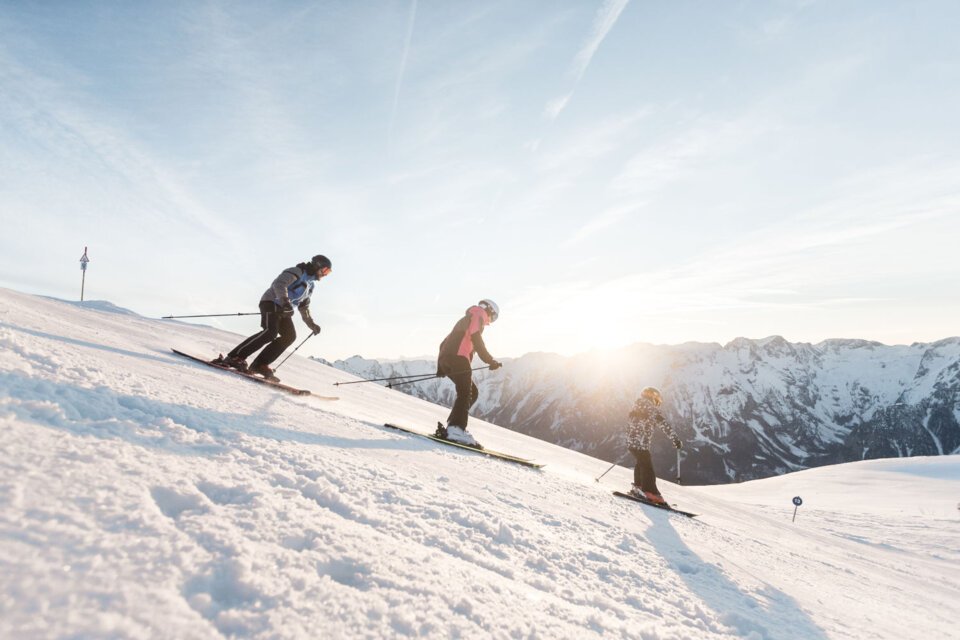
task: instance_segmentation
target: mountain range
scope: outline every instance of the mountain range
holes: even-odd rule
[[[536,352],[505,361],[502,370],[474,373],[481,394],[470,414],[522,433],[609,461],[633,465],[624,445],[628,411],[644,386],[656,386],[663,392],[663,412],[686,444],[678,457],[667,437],[655,434],[652,450],[659,476],[694,484],[728,483],[761,478],[822,465],[876,458],[939,455],[960,452],[960,338],[953,337],[935,342],[891,346],[863,340],[835,339],[814,344],[792,343],[777,335],[759,340],[738,338],[726,344],[696,343],[669,346],[639,343],[617,350],[568,357]],[[328,364],[366,379],[435,373],[435,362],[427,359],[381,361],[356,356]],[[397,386],[396,390],[450,407],[454,396],[453,384],[444,378]]]

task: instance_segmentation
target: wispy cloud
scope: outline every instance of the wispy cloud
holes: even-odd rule
[[[227,239],[233,235],[225,221],[202,205],[175,172],[157,159],[129,133],[112,123],[110,116],[85,103],[84,98],[51,78],[37,73],[18,62],[14,56],[0,49],[0,79],[10,100],[0,110],[0,119],[9,119],[19,130],[28,132],[31,143],[47,150],[48,171],[55,171],[55,158],[61,162],[65,171],[76,173],[81,166],[98,175],[96,182],[74,185],[97,194],[111,183],[118,210],[124,210],[124,199],[128,207],[144,215],[179,221],[221,239]],[[76,70],[60,69],[58,75],[75,79],[80,75]],[[43,63],[48,69],[55,69],[56,62],[48,60]],[[40,190],[44,188],[41,183],[35,186]]]
[[[532,161],[533,173],[524,179],[524,188],[510,201],[515,215],[519,217],[538,216],[545,212],[567,210],[564,201],[586,178],[607,175],[608,165],[618,162],[620,157],[626,154],[642,122],[654,113],[653,109],[641,107],[625,114],[597,119],[575,129],[557,129],[547,142],[538,140],[524,147],[534,154]],[[625,207],[635,209],[643,203],[643,197],[616,203],[617,208]],[[596,210],[609,206],[602,193],[593,198]]]
[[[392,145],[393,134],[400,96],[406,69],[416,17],[418,1],[412,0],[408,17],[405,39],[396,81],[395,85],[389,125],[388,138]]]
[[[606,0],[595,16],[590,35],[574,59],[573,71],[577,82],[581,79],[596,52],[605,38],[616,23],[620,15],[628,3],[628,0]]]
[[[938,166],[933,158],[929,163],[903,162],[880,171],[868,171],[843,183],[842,189],[820,205],[791,215],[786,211],[778,221],[705,252],[676,257],[658,268],[604,278],[590,278],[591,270],[577,270],[577,277],[531,288],[508,302],[513,314],[537,328],[552,323],[558,335],[567,334],[566,347],[575,351],[605,344],[618,345],[640,340],[669,341],[692,339],[727,339],[765,327],[770,332],[803,334],[803,318],[822,318],[828,312],[864,319],[872,335],[882,339],[883,323],[868,310],[894,296],[873,285],[877,279],[902,278],[916,282],[914,293],[920,295],[924,279],[938,273],[939,256],[950,240],[929,238],[931,229],[953,228],[960,201],[955,189],[959,166]],[[611,210],[567,240],[568,246],[614,224],[629,211]],[[932,255],[929,260],[918,260],[909,248],[917,237],[930,244]],[[537,341],[540,335],[525,335],[518,339]]]
[[[573,95],[572,91],[565,95],[549,101],[545,107],[545,114],[551,119],[556,119],[569,102]]]
[[[571,74],[573,78],[573,88],[564,96],[551,100],[545,108],[546,115],[551,119],[557,118],[567,105],[572,97],[577,86],[585,73],[598,49],[616,23],[629,0],[605,0],[596,13],[589,35],[574,58],[571,69]]]
[[[610,209],[604,212],[598,216],[593,218],[588,222],[582,226],[571,236],[559,245],[561,249],[566,249],[579,244],[591,236],[616,225],[637,209],[633,206]]]
[[[759,138],[779,126],[761,113],[750,113],[737,119],[720,121],[712,117],[701,117],[694,121],[691,127],[676,134],[670,139],[638,151],[626,162],[621,170],[611,181],[611,186],[622,194],[649,193],[690,174],[692,166],[703,158],[730,155],[733,151],[747,147]]]
[[[653,114],[653,109],[643,107],[626,114],[596,120],[581,128],[572,130],[553,136],[550,147],[541,151],[537,159],[538,170],[555,175],[558,171],[581,171],[599,159],[621,150],[626,145],[641,122]]]
[[[766,304],[760,299],[770,292],[825,291],[844,281],[878,276],[884,269],[896,270],[894,255],[885,256],[876,250],[882,240],[923,228],[931,222],[952,218],[960,206],[960,197],[950,191],[960,167],[934,169],[910,163],[902,163],[883,172],[869,172],[845,185],[843,190],[821,205],[793,216],[785,212],[781,221],[743,236],[736,242],[699,256],[694,260],[656,274],[656,281],[669,282],[671,289],[691,292],[711,292],[704,300],[710,300],[715,292],[727,292],[722,297],[731,304],[744,305]],[[924,266],[915,260],[915,267],[919,272]]]

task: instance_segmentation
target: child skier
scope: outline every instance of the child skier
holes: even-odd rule
[[[650,447],[654,426],[658,427],[670,438],[677,449],[682,448],[682,442],[662,414],[659,408],[662,402],[661,392],[655,387],[645,387],[629,415],[628,438],[628,449],[635,458],[634,480],[630,494],[638,498],[658,504],[668,505],[658,490],[650,451]]]

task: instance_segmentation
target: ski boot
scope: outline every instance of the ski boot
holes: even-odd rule
[[[466,431],[466,428],[453,425],[448,425],[446,429],[447,434],[446,439],[452,442],[479,449],[482,448],[473,435]]]
[[[275,376],[273,371],[268,365],[255,363],[250,365],[247,372],[251,374],[257,374],[269,381],[274,382],[280,382],[279,378]]]
[[[662,506],[669,507],[669,505],[666,501],[661,494],[653,492],[648,491],[644,493],[644,498],[648,501],[654,504]]]
[[[231,357],[228,357],[223,360],[223,365],[234,369],[242,373],[249,373],[249,368],[245,359],[235,356]]]

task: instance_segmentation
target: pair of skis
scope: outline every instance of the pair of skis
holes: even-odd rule
[[[492,450],[477,446],[471,446],[436,436],[432,434],[426,434],[407,427],[402,426],[391,423],[385,423],[384,426],[399,431],[419,436],[441,443],[475,452],[490,457],[496,458],[524,466],[539,469],[545,465],[531,460]]]
[[[254,382],[270,386],[274,388],[294,395],[303,396],[310,396],[322,400],[338,400],[338,397],[328,396],[321,396],[313,394],[310,390],[293,387],[249,373],[244,373],[231,368],[180,351],[172,348],[173,353],[190,360],[205,365],[243,377]]]
[[[173,353],[197,363],[202,364],[243,377],[249,380],[262,384],[299,396],[309,396],[326,400],[337,400],[337,397],[316,396],[312,394],[310,390],[296,388],[252,374],[244,373],[220,364],[182,352],[176,349],[172,349]],[[527,459],[521,458],[504,453],[479,447],[473,447],[435,436],[419,432],[402,426],[391,424],[385,424],[384,426],[404,432],[421,436],[442,443],[480,453],[487,456],[497,458],[532,468],[541,468],[545,465]]]
[[[530,460],[480,447],[474,447],[456,442],[433,435],[425,433],[391,423],[385,423],[384,426],[392,429],[426,438],[433,441],[479,453],[488,456],[529,467],[539,469],[545,465]],[[659,504],[617,491],[613,491],[614,496],[625,498],[636,502],[693,518],[699,515],[677,509],[667,504]]]
[[[535,469],[543,468],[544,464],[486,448],[467,445],[391,423],[384,423],[385,427],[426,438],[439,443],[464,449],[494,458]],[[314,395],[310,390],[297,388],[251,374],[242,372],[177,350],[172,348],[173,353],[197,363],[202,364],[243,377],[249,380],[298,396],[310,396],[324,400],[337,400],[337,397],[321,396]],[[615,490],[614,495],[650,506],[691,517],[696,515],[672,507],[651,502]]]
[[[299,396],[309,396],[326,400],[337,400],[337,397],[316,396],[312,394],[310,390],[296,388],[252,374],[242,372],[172,348],[173,353],[197,363],[202,364],[243,377],[249,380],[262,384]],[[438,442],[465,449],[532,468],[541,468],[545,465],[527,459],[521,458],[504,453],[479,447],[473,447],[435,436],[422,433],[402,426],[391,424],[385,424],[386,427],[412,434],[418,435]]]
[[[677,509],[667,504],[660,504],[618,491],[614,491],[612,494],[618,497],[625,498],[639,503],[686,516],[692,518],[699,515]]]

